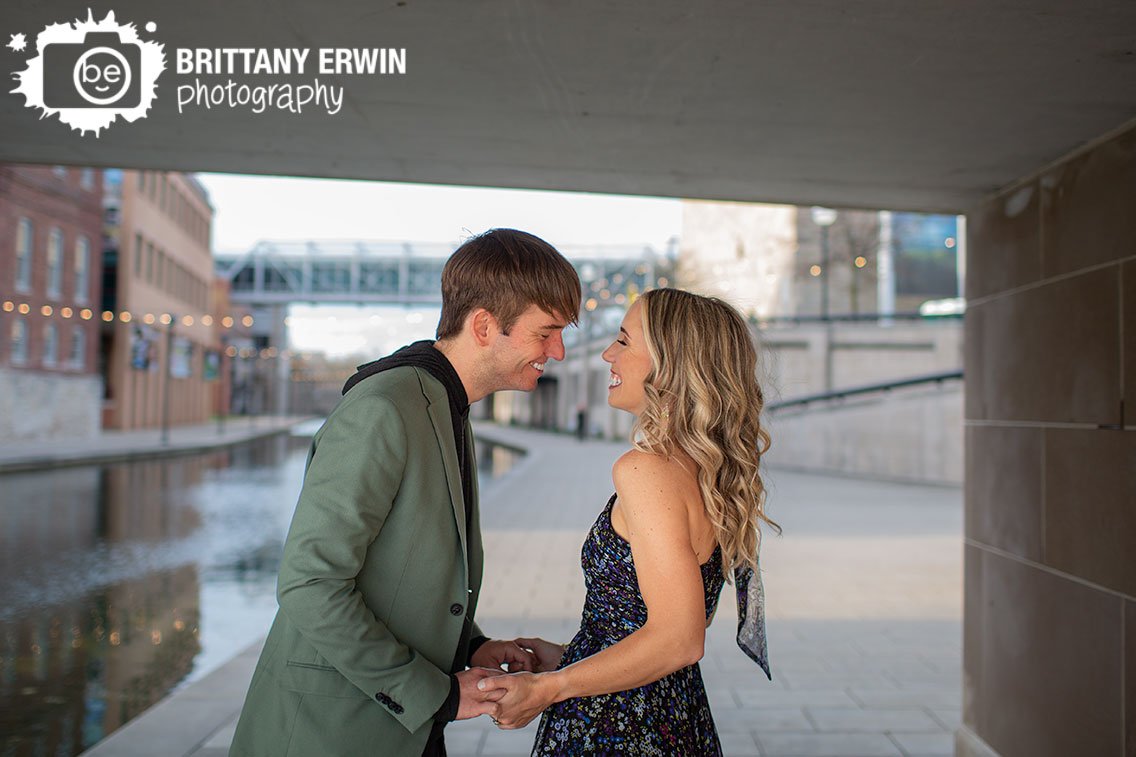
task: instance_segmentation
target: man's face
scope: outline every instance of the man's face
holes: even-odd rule
[[[567,324],[562,316],[547,313],[535,305],[530,305],[511,327],[508,334],[499,331],[491,352],[495,383],[498,389],[509,389],[527,391],[534,390],[549,358],[563,361],[565,354],[562,333]]]

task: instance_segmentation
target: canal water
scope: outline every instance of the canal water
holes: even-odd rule
[[[79,754],[180,686],[204,676],[265,634],[275,612],[275,581],[283,541],[301,484],[306,453],[317,424],[213,453],[164,459],[0,475],[0,757]],[[478,445],[482,502],[491,497],[494,482],[511,468],[519,453],[481,441]]]

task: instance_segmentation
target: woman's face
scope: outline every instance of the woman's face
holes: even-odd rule
[[[642,304],[637,300],[628,310],[621,325],[619,337],[602,353],[603,359],[611,365],[608,393],[608,401],[611,406],[638,415],[645,409],[646,401],[644,390],[644,382],[652,366],[642,327]]]

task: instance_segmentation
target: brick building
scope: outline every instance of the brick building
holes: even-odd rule
[[[96,169],[59,166],[7,165],[0,165],[0,269],[0,381],[6,389],[0,393],[0,437],[10,441],[58,436],[85,437],[98,433],[101,389],[98,367],[98,315],[101,281],[102,215],[103,172]]]
[[[106,393],[103,420],[106,428],[127,429],[160,427],[165,416],[171,425],[206,422],[215,410],[214,382],[218,381],[219,323],[214,323],[215,300],[211,234],[213,210],[205,189],[189,174],[149,171],[108,171],[106,273],[102,307],[105,312],[101,335]]]

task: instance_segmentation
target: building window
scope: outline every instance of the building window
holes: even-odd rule
[[[79,236],[76,243],[75,258],[75,301],[81,303],[86,303],[88,299],[90,255],[90,247],[88,239],[84,236]]]
[[[11,360],[13,364],[24,364],[27,360],[28,350],[26,321],[22,318],[17,318],[12,322],[11,331]]]
[[[134,275],[140,279],[142,272],[143,244],[141,234],[136,233],[134,240]]]
[[[90,190],[94,188],[94,169],[88,168],[82,168],[80,176],[80,184],[83,189]]]
[[[60,297],[62,286],[62,268],[63,232],[57,228],[52,228],[49,234],[47,254],[47,296],[56,298]]]
[[[72,333],[71,345],[69,359],[69,363],[72,368],[81,370],[85,365],[85,340],[85,333],[82,327],[75,327]]]
[[[33,238],[33,224],[28,218],[19,218],[16,243],[16,273],[15,286],[17,290],[24,292],[30,291],[32,274]]]
[[[43,366],[52,367],[56,365],[57,359],[57,328],[55,324],[47,324],[44,328]]]
[[[67,167],[60,165],[55,165],[52,170],[55,176],[61,178],[67,178]]]
[[[152,243],[148,241],[146,244],[146,270],[145,277],[147,282],[153,283],[154,263],[154,248]]]
[[[147,173],[144,171],[138,171],[138,188],[140,192],[145,193],[146,189],[147,181]]]

